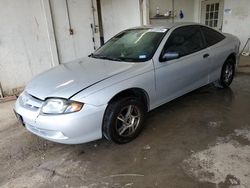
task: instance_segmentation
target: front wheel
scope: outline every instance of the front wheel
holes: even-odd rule
[[[114,101],[109,104],[107,108],[104,116],[103,127],[103,134],[107,139],[119,144],[123,144],[127,143],[131,141],[137,137],[141,131],[143,127],[143,122],[145,117],[145,113],[146,113],[144,104],[138,98],[134,98],[126,97],[126,98],[119,100]]]
[[[233,59],[232,58],[228,58],[230,59],[227,59],[222,68],[220,79],[216,82],[215,81],[215,86],[219,87],[220,88],[225,88],[229,87],[232,82],[234,78],[235,70],[235,63]]]

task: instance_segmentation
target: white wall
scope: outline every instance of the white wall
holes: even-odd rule
[[[139,0],[101,0],[103,24],[104,36],[105,41],[106,41],[116,34],[125,29],[141,25],[140,7]]]
[[[0,81],[5,94],[10,94],[13,88],[22,87],[34,76],[43,71],[50,68],[54,65],[56,65],[54,57],[57,56],[55,46],[52,46],[53,40],[51,27],[48,27],[48,22],[45,15],[46,14],[48,20],[48,2],[45,10],[43,3],[49,0],[0,0],[0,23],[1,27],[0,32]],[[144,15],[144,19],[141,19],[140,8],[140,2],[147,1],[131,0],[101,0],[102,8],[104,31],[104,36],[106,41],[111,37],[124,29],[140,25],[148,18]],[[249,0],[225,0],[224,8],[232,10],[231,14],[224,14],[223,28],[223,32],[232,33],[240,38],[243,46],[250,34],[249,24],[250,22],[250,4]],[[185,17],[182,21],[200,21],[200,6],[201,0],[175,0],[175,10],[183,9]],[[150,5],[144,4],[143,6],[149,9],[150,17],[154,16],[158,5],[161,13],[172,9],[171,0],[149,0]],[[79,23],[86,22],[86,20],[81,20],[81,10],[76,3],[79,0],[69,0],[72,4],[73,14],[78,10],[77,16],[72,18],[72,23],[75,25]],[[81,51],[83,47],[78,42],[85,39],[82,34],[79,39],[75,39],[74,47],[77,53],[76,58],[82,56]],[[67,20],[64,21],[66,26],[58,27],[56,31],[57,35],[62,43],[69,39],[58,35],[61,29],[67,34]],[[65,9],[63,10],[57,5],[52,8],[58,9],[55,17],[65,13]],[[91,10],[90,3],[81,4],[82,9],[86,11],[85,9],[87,5]],[[76,31],[86,31],[87,28],[80,26]],[[87,19],[91,22],[92,16],[89,11]],[[71,56],[63,52],[64,60]],[[52,5],[56,5],[55,0],[52,0]],[[86,53],[92,50],[93,45]]]
[[[177,16],[174,20],[176,21],[174,22],[193,22],[194,20],[194,15],[195,1],[193,0],[175,0],[174,7],[177,12]],[[184,14],[184,18],[182,19],[180,19],[179,14],[180,10],[182,10]]]
[[[149,0],[149,6],[150,18],[154,17],[155,16],[157,11],[157,7],[159,7],[159,10],[160,14],[163,14],[167,12],[167,11],[171,11],[172,9],[172,0]]]
[[[150,18],[153,18],[156,14],[157,7],[159,7],[159,11],[161,15],[163,15],[167,12],[172,10],[174,6],[176,17],[174,18],[174,22],[191,22],[195,21],[195,13],[197,13],[195,10],[196,7],[197,9],[195,2],[198,0],[175,0],[174,3],[175,4],[172,4],[172,0],[149,0],[150,6],[149,4],[150,10]],[[151,19],[151,24],[156,25],[164,24],[164,23],[173,21],[172,19]],[[180,14],[180,10],[182,10],[184,14],[184,18],[182,20],[179,15]]]
[[[200,23],[201,17],[201,4],[200,0],[194,0],[194,20],[192,21],[199,23]]]
[[[142,17],[142,25],[149,25],[150,23],[150,14],[149,16],[150,11],[149,0],[142,0],[140,1],[141,5],[140,4],[142,13],[141,15]]]
[[[223,13],[223,23],[222,30],[223,32],[232,34],[240,38],[241,44],[241,49],[242,49],[246,42],[249,37],[250,39],[250,26],[249,28],[250,22],[250,1],[248,0],[224,0],[224,8],[223,12],[226,9],[231,9],[231,13]],[[201,10],[200,9],[201,1],[204,1],[202,0],[195,0],[194,21],[200,22],[200,14]]]
[[[91,4],[91,0],[68,0],[69,4],[69,12],[75,35],[71,36],[69,34],[68,16],[66,12],[65,1],[54,0],[50,0],[52,7],[49,7],[49,0],[0,0],[0,23],[1,27],[0,32],[0,82],[6,95],[12,94],[12,89],[20,87],[24,87],[30,79],[39,73],[44,71],[58,64],[58,55],[61,63],[85,56],[94,50],[92,39],[92,32],[90,28],[90,23],[93,23],[93,17]],[[142,21],[140,11],[140,0],[102,0],[104,33],[106,41],[115,34],[127,28],[141,25]],[[99,33],[95,33],[96,40],[99,40]],[[100,44],[96,41],[96,48]],[[52,21],[52,16],[54,20]]]
[[[228,14],[224,14],[223,28],[223,32],[230,33],[235,35],[239,37],[241,41],[241,48],[243,48],[243,46],[246,42],[249,37],[250,39],[250,1],[248,0],[225,0],[224,5],[224,9],[231,9],[232,12]]]
[[[0,80],[5,94],[10,94],[13,88],[24,86],[33,76],[51,67],[52,63],[51,55],[49,49],[49,41],[47,33],[46,22],[41,0],[0,0],[0,23],[1,27],[0,32]]]
[[[84,57],[88,55],[94,51],[94,44],[92,39],[93,37],[92,30],[90,24],[94,24],[91,0],[68,0],[68,14],[67,11],[67,5],[65,0],[51,0],[51,9],[54,23],[54,27],[59,55],[60,63],[66,63],[71,61],[77,59]],[[73,28],[74,34],[70,36],[69,27],[70,29],[69,23],[69,19],[70,19],[72,30]],[[99,48],[99,43],[95,46]],[[97,36],[96,41],[100,40]]]

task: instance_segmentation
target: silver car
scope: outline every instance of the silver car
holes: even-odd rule
[[[15,105],[15,111],[18,118],[29,131],[41,137],[58,143],[73,144],[83,143],[99,139],[103,137],[120,144],[129,142],[138,136],[143,128],[143,122],[147,112],[156,108],[163,104],[187,93],[210,83],[215,83],[217,87],[226,88],[231,84],[239,58],[239,50],[240,42],[235,36],[224,34],[202,25],[193,23],[177,23],[159,27],[139,27],[126,30],[113,37],[109,41],[88,57],[69,63],[61,65],[39,75],[29,82],[23,93],[18,98]]]

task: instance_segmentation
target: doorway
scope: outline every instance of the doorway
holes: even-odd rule
[[[222,30],[223,20],[223,14],[224,4],[223,0],[207,0],[201,2],[201,23],[203,23],[203,24],[218,30]]]
[[[59,1],[55,0],[51,0],[51,8],[58,54],[60,63],[66,63],[79,58],[86,57],[116,34],[123,30],[131,27],[140,26],[141,24],[140,1],[130,0],[122,1],[124,0],[63,0]]]
[[[86,1],[78,0],[60,0],[62,1],[52,0],[51,3],[51,9],[53,20],[57,47],[60,63],[66,63],[79,58],[85,57],[91,53],[100,46],[100,40],[98,24],[97,7],[95,0],[84,0]]]

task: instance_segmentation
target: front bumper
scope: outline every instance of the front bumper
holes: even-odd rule
[[[85,103],[81,111],[75,113],[55,115],[46,115],[40,114],[40,108],[34,110],[24,106],[21,104],[19,98],[18,98],[15,105],[15,112],[21,116],[23,123],[28,130],[33,133],[45,139],[59,143],[68,144],[77,144],[89,142],[95,140],[102,138],[102,122],[104,113],[107,105],[99,106],[98,107],[86,104]]]

